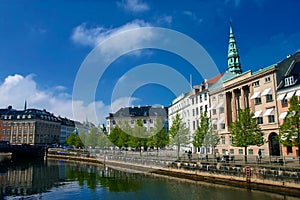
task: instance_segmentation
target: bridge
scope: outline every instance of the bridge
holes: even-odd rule
[[[4,143],[0,144],[0,153],[12,153],[12,157],[25,158],[30,158],[43,157],[46,155],[47,151],[47,147],[43,146],[34,145],[30,145],[26,144],[21,145],[3,144]]]

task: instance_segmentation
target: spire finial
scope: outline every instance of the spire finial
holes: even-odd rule
[[[25,110],[27,110],[27,102],[25,98],[24,109]]]
[[[240,59],[235,39],[232,28],[232,22],[230,19],[230,34],[229,38],[228,55],[228,71],[238,74],[242,73],[241,65],[240,63]]]

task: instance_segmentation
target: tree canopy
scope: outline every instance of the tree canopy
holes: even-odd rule
[[[283,123],[280,128],[279,140],[283,145],[288,146],[297,146],[300,152],[300,137],[299,139],[300,131],[300,102],[297,96],[293,96],[290,100],[289,104],[290,104],[287,115]]]
[[[170,128],[169,132],[170,138],[170,144],[172,144],[176,146],[177,148],[177,157],[179,157],[180,148],[185,145],[189,144],[189,129],[186,127],[178,113],[177,113],[171,127]]]
[[[232,145],[238,147],[244,147],[245,151],[245,161],[247,161],[247,147],[253,145],[260,146],[264,144],[263,133],[261,129],[257,123],[257,121],[254,117],[254,114],[249,110],[251,109],[247,108],[242,110],[242,109],[238,111],[238,117],[236,121],[231,123],[230,128],[230,132],[232,136]]]
[[[217,144],[219,140],[219,138],[218,134],[213,128],[209,117],[208,117],[206,112],[202,114],[200,118],[200,124],[198,125],[196,130],[193,136],[193,144],[195,147],[199,147],[203,146],[205,147],[209,147],[213,149]]]

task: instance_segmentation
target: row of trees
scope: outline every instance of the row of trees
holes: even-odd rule
[[[66,142],[67,145],[77,147],[85,147],[83,146],[95,148],[96,146],[101,147],[105,147],[113,145],[110,141],[105,134],[101,133],[97,127],[93,127],[89,132],[88,134],[82,132],[78,134],[74,133],[67,137]]]
[[[128,123],[124,123],[122,127],[117,126],[113,128],[108,136],[108,139],[115,145],[120,148],[124,147],[127,148],[129,147],[136,148],[140,151],[141,154],[142,146],[145,150],[148,148],[154,148],[158,149],[164,147],[168,144],[169,144],[169,139],[166,128],[165,129],[164,125],[160,119],[156,119],[155,126],[151,131],[147,131],[145,127],[144,127],[141,119],[138,119],[137,122],[133,128],[130,127]]]
[[[201,147],[212,148],[213,152],[220,139],[218,133],[214,130],[209,117],[205,113],[201,116],[200,123],[191,139],[190,136],[190,132],[181,118],[179,114],[176,115],[170,128],[168,133],[162,121],[158,119],[155,123],[155,127],[149,132],[144,127],[141,119],[140,118],[132,129],[128,123],[123,124],[122,127],[117,126],[111,130],[110,135],[100,133],[97,128],[93,128],[88,134],[80,133],[79,135],[73,134],[67,138],[67,144],[77,146],[89,146],[93,147],[97,146],[102,147],[114,145],[120,148],[134,147],[141,151],[142,147],[145,149],[150,148],[148,147],[159,149],[168,145],[173,145],[177,147],[177,155],[179,156],[180,148],[189,144],[192,142],[195,147]],[[256,120],[253,113],[248,108],[243,110],[239,110],[237,120],[230,125],[231,143],[232,146],[244,148],[245,154],[245,159],[247,159],[247,148],[252,145],[260,146],[264,144],[263,133]],[[294,96],[290,101],[290,107],[286,118],[283,124],[280,128],[280,133],[278,139],[284,146],[298,146],[300,150],[300,128],[300,103],[298,97]]]

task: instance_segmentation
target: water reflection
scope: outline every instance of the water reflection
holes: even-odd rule
[[[8,159],[0,160],[0,184],[1,194],[0,199],[15,199],[19,198],[42,199],[68,199],[72,200],[77,199],[120,199],[124,200],[129,199],[179,199],[224,200],[240,199],[247,200],[263,200],[267,199],[284,200],[295,200],[299,198],[237,188],[190,181],[184,181],[176,179],[163,178],[158,176],[151,176],[147,174],[142,174],[130,173],[116,170],[98,165],[91,165],[83,163],[66,162],[57,160],[13,161]]]

